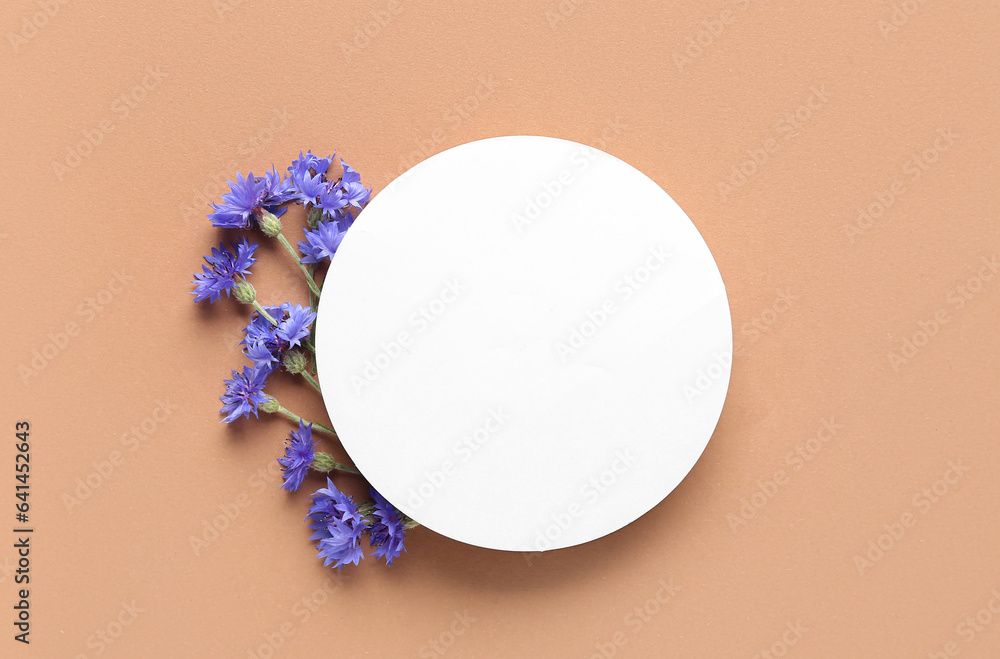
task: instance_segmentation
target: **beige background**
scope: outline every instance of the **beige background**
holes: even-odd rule
[[[997,313],[1000,281],[984,263],[999,254],[998,5],[994,2],[609,2],[289,2],[111,3],[86,0],[9,0],[0,10],[4,194],[0,241],[4,305],[0,502],[3,656],[740,657],[1000,657],[1000,519]],[[288,497],[279,488],[275,461],[290,425],[280,420],[218,424],[222,379],[243,362],[235,344],[246,313],[235,304],[193,305],[188,280],[219,235],[203,216],[234,172],[286,166],[299,149],[340,152],[377,191],[408,165],[457,143],[503,134],[546,134],[598,145],[649,174],[686,210],[711,247],[728,287],[738,350],[722,421],[702,459],[673,495],[633,525],[598,542],[537,557],[476,549],[418,529],[396,567],[367,563],[338,575],[321,566],[302,523],[309,489]],[[32,646],[12,641],[14,510],[14,421],[32,422]],[[306,300],[286,255],[267,247],[254,277],[264,300]],[[309,416],[323,416],[319,399],[286,376],[271,389]],[[614,191],[595,191],[595,203],[614,204]]]

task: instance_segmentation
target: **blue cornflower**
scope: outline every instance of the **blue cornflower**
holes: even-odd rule
[[[245,177],[238,172],[236,182],[228,181],[230,192],[222,195],[224,204],[210,204],[216,211],[208,216],[214,226],[228,228],[249,228],[249,218],[258,199],[263,191],[263,185],[251,172],[249,177]]]
[[[360,209],[363,205],[367,204],[370,199],[371,189],[364,187],[361,183],[348,184],[343,189],[343,200],[355,208]]]
[[[340,213],[336,219],[336,222],[341,232],[345,232],[354,224],[355,217],[351,214],[350,209],[345,207],[345,209]]]
[[[334,155],[323,158],[313,155],[310,151],[300,155],[288,169],[293,188],[293,197],[307,208],[315,207],[323,211],[323,220],[337,220],[344,231],[353,221],[348,209],[352,207],[359,210],[370,200],[371,190],[360,183],[360,175],[347,164],[342,162],[343,172],[337,180],[331,180],[327,175],[327,170],[333,162]]]
[[[342,161],[343,171],[339,184],[339,187],[343,188],[345,201],[356,208],[360,208],[369,202],[372,189],[364,187],[360,182],[361,177],[356,171],[346,163]]]
[[[224,404],[219,413],[228,414],[222,421],[226,423],[230,423],[242,415],[248,418],[251,412],[258,417],[257,407],[266,401],[263,389],[270,370],[256,365],[252,367],[244,366],[242,374],[232,370],[233,378],[225,380],[226,392],[220,398]]]
[[[348,524],[366,527],[366,522],[354,503],[352,497],[338,490],[328,476],[327,481],[327,487],[319,489],[312,495],[313,503],[310,508],[309,516],[313,523],[309,527],[319,531],[310,539],[319,539],[323,534],[321,522],[334,518]]]
[[[326,173],[333,159],[333,154],[323,158],[314,155],[308,150],[304,156],[300,151],[299,158],[293,161],[288,170],[294,197],[308,208],[309,204],[314,204],[317,198],[325,188],[327,183]]]
[[[312,496],[313,502],[306,520],[315,532],[310,539],[317,540],[318,558],[323,558],[325,567],[333,563],[335,568],[340,569],[346,564],[357,564],[363,557],[360,541],[361,536],[367,528],[367,524],[355,505],[351,497],[339,491],[328,477],[327,487],[316,491]]]
[[[306,208],[316,203],[316,199],[325,191],[327,185],[324,179],[324,176],[319,174],[312,176],[307,173],[299,179],[295,181],[296,188],[295,197],[296,201],[303,204]]]
[[[229,295],[232,288],[236,285],[238,277],[244,277],[250,273],[250,266],[257,261],[253,255],[258,246],[258,243],[250,243],[244,238],[238,243],[232,243],[232,251],[228,250],[221,242],[218,249],[212,248],[211,255],[203,257],[208,264],[203,266],[203,272],[194,274],[195,279],[191,282],[196,285],[194,292],[196,302],[206,299],[213,302],[221,298],[222,291]]]
[[[210,204],[215,212],[208,215],[214,226],[225,228],[250,229],[255,219],[266,211],[280,217],[286,210],[279,206],[293,198],[294,190],[292,182],[283,179],[273,168],[263,177],[257,177],[251,172],[245,177],[238,172],[236,182],[229,181],[230,192],[222,195],[223,204]]]
[[[360,174],[345,162],[342,161],[343,172],[341,178],[341,185],[346,187],[348,184],[359,183],[361,179]]]
[[[305,232],[306,241],[298,241],[299,251],[304,255],[300,262],[305,263],[320,263],[324,259],[332,259],[344,237],[344,233],[337,221],[320,222],[315,230]]]
[[[292,492],[298,490],[315,456],[314,450],[317,443],[312,440],[312,423],[306,425],[300,418],[298,430],[290,432],[290,436],[286,443],[285,456],[278,458],[278,462],[282,465],[284,481],[282,485],[283,489]]]
[[[290,347],[297,347],[303,339],[309,335],[310,327],[316,318],[316,313],[310,308],[305,308],[297,303],[294,307],[286,303],[284,307],[287,316],[280,322],[276,329],[276,336],[283,341]]]
[[[325,177],[326,173],[333,161],[335,154],[329,155],[324,158],[313,155],[310,149],[304,156],[301,151],[298,157],[287,170],[291,173],[291,177],[297,184],[301,177],[308,175],[310,169],[317,175]]]
[[[282,176],[273,168],[265,173],[264,182],[264,189],[268,206],[275,206],[290,200],[294,197],[295,188],[293,182],[290,178]],[[279,216],[282,213],[274,213]]]
[[[376,548],[373,554],[376,558],[385,558],[387,566],[391,566],[393,562],[405,549],[404,544],[405,526],[402,520],[401,513],[378,492],[372,486],[370,493],[374,501],[374,506],[372,511],[375,521],[369,533],[370,537],[370,545]]]
[[[348,205],[348,201],[345,197],[343,190],[339,188],[328,185],[320,191],[318,198],[317,207],[324,211],[325,217],[329,218],[334,216]]]
[[[363,551],[360,545],[360,538],[364,531],[363,527],[351,526],[333,518],[328,524],[329,537],[321,539],[317,545],[318,552],[317,558],[324,558],[324,567],[334,563],[335,568],[340,569],[346,564],[352,564],[357,565],[363,557]]]
[[[251,317],[250,323],[244,328],[245,337],[240,344],[245,346],[244,353],[259,367],[273,369],[273,365],[280,361],[282,354],[288,348],[287,343],[277,336],[276,327],[259,313],[254,313]],[[284,305],[280,306],[267,306],[263,308],[269,315],[280,323],[284,316]]]
[[[244,329],[245,336],[240,344],[245,346],[244,352],[256,365],[273,370],[275,364],[281,361],[282,356],[288,349],[300,345],[302,340],[309,335],[309,329],[317,315],[310,308],[286,303],[279,306],[264,307],[265,311],[279,323],[275,326],[258,313],[254,313],[249,324]]]

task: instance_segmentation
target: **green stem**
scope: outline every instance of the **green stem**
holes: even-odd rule
[[[318,297],[320,294],[320,290],[313,277],[310,273],[308,268],[301,262],[300,257],[284,235],[279,231],[276,235],[279,241],[296,262],[303,274],[309,287],[311,293]]]
[[[300,372],[301,376],[315,388],[318,392],[323,393],[317,380],[314,379],[312,375],[309,374],[308,370],[304,370]]]
[[[287,418],[296,423],[302,422],[302,418],[279,404],[277,412],[283,415]],[[319,422],[312,422],[313,428],[323,431],[339,439],[338,435],[334,429]]]
[[[333,462],[331,469],[359,475],[362,473],[355,468],[341,463]]]
[[[310,287],[309,294],[309,305],[312,311],[316,312],[318,304],[318,299],[316,295]],[[314,273],[315,275],[315,264],[310,264],[308,268],[309,274],[315,280]],[[312,328],[310,332],[311,334]]]
[[[278,321],[273,318],[260,304],[258,301],[254,300],[252,303],[255,309],[267,320],[273,325],[278,325]]]
[[[315,349],[313,342],[313,338],[315,335],[315,319],[310,327],[309,338],[303,343],[311,353],[310,366],[313,376],[317,376]],[[318,313],[318,307],[319,297],[314,294],[310,288],[310,302],[311,310]],[[310,275],[315,279],[315,275],[318,265],[314,263],[309,266]]]
[[[333,470],[337,470],[360,475],[361,472],[354,467],[346,464],[340,463],[334,459],[332,455],[324,452],[316,452],[310,467],[313,469],[322,473],[327,473]]]

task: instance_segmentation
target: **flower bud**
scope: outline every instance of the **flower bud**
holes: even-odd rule
[[[264,401],[259,406],[259,410],[268,413],[275,413],[279,411],[280,405],[276,398],[275,398],[264,393]]]
[[[297,350],[287,350],[282,358],[282,362],[286,370],[292,373],[297,374],[303,372],[306,368],[307,365],[305,355],[301,352]]]
[[[233,287],[233,294],[237,301],[244,304],[252,304],[256,299],[255,289],[249,282],[243,279],[235,283]]]
[[[307,223],[310,229],[316,229],[322,219],[324,213],[322,210],[316,207],[310,207],[307,213]]]
[[[277,216],[265,210],[258,218],[258,223],[263,233],[270,237],[275,237],[281,232],[282,228],[281,222]]]
[[[420,526],[420,524],[397,509],[398,514],[401,522],[404,528],[408,530],[416,527]]]
[[[314,470],[325,473],[329,472],[335,468],[333,467],[337,464],[333,456],[324,452],[315,452],[313,461],[310,466]]]

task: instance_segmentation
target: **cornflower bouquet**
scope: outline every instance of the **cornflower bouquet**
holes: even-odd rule
[[[361,539],[367,532],[373,556],[389,565],[404,552],[404,531],[417,525],[370,486],[370,500],[357,501],[337,488],[330,476],[336,472],[360,473],[355,467],[337,462],[331,454],[315,450],[320,441],[312,439],[314,430],[336,439],[335,429],[317,421],[307,422],[263,391],[269,377],[279,368],[300,376],[321,393],[315,374],[315,350],[313,335],[321,287],[315,279],[322,265],[330,262],[356,217],[371,198],[371,189],[362,185],[359,174],[341,159],[342,174],[335,178],[328,174],[336,154],[318,158],[309,151],[294,160],[283,176],[272,167],[263,177],[238,174],[219,204],[211,204],[213,211],[207,216],[215,227],[237,230],[258,230],[267,238],[276,239],[294,259],[309,289],[309,307],[285,302],[276,306],[262,306],[249,279],[259,244],[245,238],[211,249],[200,272],[194,275],[194,301],[214,303],[224,294],[253,307],[240,347],[250,363],[224,381],[222,422],[228,423],[263,412],[282,415],[298,426],[287,437],[284,455],[278,459],[283,471],[282,487],[290,493],[298,490],[310,469],[327,474],[327,487],[314,491],[306,520],[324,565],[340,569],[347,564],[357,565],[364,556]],[[282,231],[281,218],[290,204],[301,204],[307,212],[303,239],[294,249]]]

